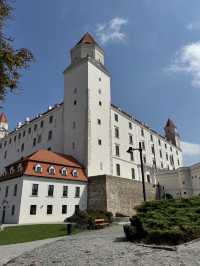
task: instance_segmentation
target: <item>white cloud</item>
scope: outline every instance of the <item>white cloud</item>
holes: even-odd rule
[[[196,21],[196,22],[189,23],[186,27],[187,30],[191,31],[196,30],[200,30],[200,21]]]
[[[200,144],[191,143],[187,142],[183,142],[182,140],[181,145],[181,147],[183,152],[183,156],[193,157],[194,156],[200,156]]]
[[[128,23],[128,20],[124,18],[119,17],[115,17],[108,22],[106,23],[98,24],[96,27],[96,34],[100,40],[101,43],[104,44],[111,41],[125,41],[126,37],[127,39],[126,33],[122,31],[122,27]]]
[[[168,69],[169,70],[175,72],[182,72],[190,74],[192,77],[192,86],[200,88],[200,41],[192,43],[191,43],[182,47],[176,54],[171,65]]]

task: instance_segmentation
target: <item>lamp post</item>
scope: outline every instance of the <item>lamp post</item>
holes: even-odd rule
[[[135,148],[129,147],[129,150],[128,148],[127,153],[131,154],[132,153],[136,150],[139,151],[140,155],[141,171],[142,177],[143,193],[143,198],[145,203],[146,199],[146,193],[145,186],[144,171],[143,161],[142,154],[142,146],[140,141],[139,144],[139,148]]]

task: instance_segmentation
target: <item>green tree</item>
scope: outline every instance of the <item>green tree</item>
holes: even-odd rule
[[[4,30],[6,22],[11,16],[13,10],[11,6],[7,0],[0,0],[0,102],[4,101],[6,95],[9,90],[12,92],[17,89],[19,84],[19,80],[21,76],[21,70],[27,68],[33,60],[33,55],[28,49],[24,48],[18,49],[14,49],[12,45],[13,39],[9,38],[4,34]]]

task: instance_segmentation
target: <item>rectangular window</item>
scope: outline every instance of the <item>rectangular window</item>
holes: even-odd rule
[[[141,130],[141,136],[144,136],[144,131],[142,127]]]
[[[130,160],[133,161],[134,161],[134,157],[133,152],[130,152]]]
[[[36,144],[36,138],[34,138],[33,141],[33,146],[37,145]]]
[[[119,145],[116,144],[115,146],[115,150],[116,156],[120,156],[120,150]]]
[[[67,214],[67,205],[62,205],[62,214]]]
[[[101,119],[97,119],[98,126],[99,125],[101,125]]]
[[[53,210],[53,205],[47,205],[47,214],[52,214]]]
[[[132,146],[133,142],[133,136],[131,135],[129,135],[129,144],[131,144]]]
[[[35,124],[34,127],[34,131],[38,130],[37,129],[37,124]]]
[[[16,196],[17,194],[17,185],[16,183],[14,187],[14,191],[13,195]]]
[[[49,185],[48,188],[48,195],[49,197],[53,197],[54,189],[54,185]]]
[[[6,160],[7,156],[7,151],[5,151],[4,153],[4,157]]]
[[[160,158],[162,158],[162,151],[160,149]]]
[[[152,153],[154,154],[155,152],[154,145],[152,145],[151,148]]]
[[[30,215],[36,215],[37,205],[31,205],[30,208]]]
[[[63,197],[68,197],[68,186],[63,186]]]
[[[161,145],[161,142],[159,138],[158,140],[158,144]]]
[[[21,152],[25,151],[24,150],[24,143],[22,143],[21,148]]]
[[[75,149],[75,142],[72,142],[72,149]]]
[[[31,128],[28,129],[28,134],[31,134]]]
[[[132,129],[132,124],[133,123],[129,122],[129,129]]]
[[[51,140],[52,138],[52,133],[51,129],[48,133],[48,140]]]
[[[44,125],[44,121],[41,121],[40,126],[42,129]]]
[[[72,126],[73,129],[77,128],[76,127],[76,123],[77,122],[73,121]]]
[[[135,169],[133,168],[131,169],[132,179],[135,179]]]
[[[80,187],[76,187],[75,190],[75,197],[78,198],[80,197]]]
[[[50,116],[49,119],[49,123],[52,123],[53,121],[53,116]]]
[[[41,143],[42,139],[42,135],[40,135],[42,134],[38,135],[38,143]]]
[[[25,137],[26,133],[26,131],[23,131],[23,137]]]
[[[6,186],[5,195],[5,197],[8,197],[9,186]]]
[[[116,164],[116,172],[117,176],[120,176],[120,164]]]
[[[152,142],[153,140],[153,135],[151,133],[150,138]]]
[[[118,138],[119,138],[119,128],[115,127],[115,137]]]
[[[167,152],[166,155],[166,160],[168,161],[169,158]]]
[[[116,114],[114,114],[114,119],[117,123],[118,121],[118,115]]]
[[[37,196],[38,194],[38,184],[32,184],[32,196]]]
[[[102,146],[100,145],[102,145],[102,140],[100,139],[98,139],[98,145]]]
[[[143,140],[141,144],[142,144],[142,149],[145,150],[145,142]]]
[[[12,205],[11,214],[12,215],[16,214],[15,213],[15,205]]]
[[[79,205],[75,205],[75,214],[77,214],[78,213],[80,208],[79,209]]]
[[[146,156],[143,156],[143,161],[145,165],[146,163]]]

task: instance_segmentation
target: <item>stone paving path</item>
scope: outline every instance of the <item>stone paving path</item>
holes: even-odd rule
[[[124,241],[123,226],[114,226],[101,230],[81,233],[73,236],[66,237],[57,241],[25,253],[21,256],[5,264],[11,266],[15,265],[38,266],[38,265],[45,266],[62,266],[66,265],[73,266],[90,266],[97,265],[131,266],[200,266],[200,241],[191,243],[187,245],[181,245],[176,249],[178,250],[170,251],[159,249],[154,249],[131,243]]]

